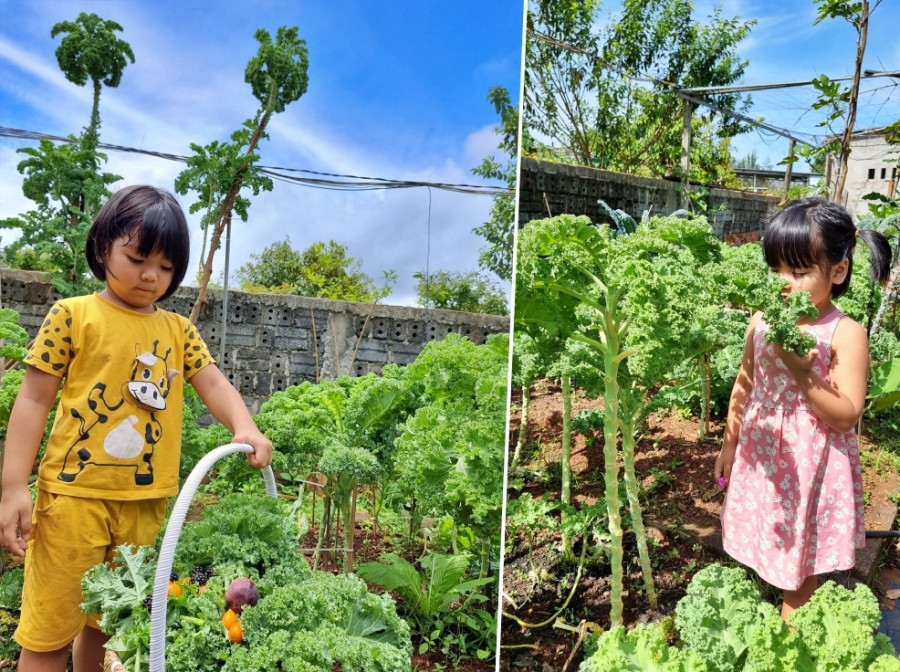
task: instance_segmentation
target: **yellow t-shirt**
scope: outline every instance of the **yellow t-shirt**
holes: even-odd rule
[[[58,301],[50,310],[24,363],[64,379],[55,421],[39,471],[38,487],[50,492],[82,497],[127,500],[168,497],[177,493],[182,431],[183,383],[200,369],[214,362],[194,325],[184,317],[161,309],[147,315],[121,308],[95,294]]]

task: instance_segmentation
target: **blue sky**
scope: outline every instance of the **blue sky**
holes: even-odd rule
[[[429,2],[338,0],[331,2],[212,0],[201,2],[118,0],[0,0],[0,126],[63,136],[79,133],[90,119],[90,89],[67,82],[57,66],[54,52],[62,37],[50,38],[51,26],[85,11],[118,22],[137,59],[125,69],[119,88],[103,90],[100,106],[102,142],[182,155],[191,154],[189,144],[224,140],[258,109],[242,73],[259,46],[253,32],[264,27],[273,37],[280,26],[297,26],[309,52],[309,86],[306,94],[272,119],[260,151],[262,165],[386,179],[501,186],[474,176],[470,170],[489,154],[502,158],[493,129],[499,120],[486,95],[492,86],[503,85],[517,102],[520,83],[523,3],[518,0],[441,0]],[[424,188],[368,191],[323,190],[276,181],[274,190],[253,198],[247,223],[236,221],[232,234],[230,268],[232,272],[266,246],[289,237],[292,248],[302,250],[315,241],[332,239],[346,246],[376,281],[390,268],[400,276],[387,303],[410,305],[415,303],[413,273],[426,270],[477,271],[477,253],[484,240],[470,232],[489,218],[491,197]],[[141,181],[174,190],[174,179],[184,164],[137,154],[109,151],[108,171],[124,176],[120,186]],[[0,137],[0,219],[32,209],[33,204],[22,196],[16,149],[35,143]],[[195,215],[192,269],[198,266],[201,237]],[[224,252],[217,254],[215,280],[224,268]],[[185,209],[197,196],[178,196]],[[4,229],[0,245],[13,239]]]
[[[814,26],[817,8],[811,0],[723,0],[723,15],[758,19],[749,37],[738,46],[739,54],[749,62],[744,79],[745,84],[778,83],[810,80],[824,74],[832,78],[852,76],[856,52],[856,33],[852,26],[842,19],[827,19]],[[769,124],[794,131],[801,139],[820,140],[826,132],[815,124],[822,119],[821,114],[808,109],[817,94],[811,86],[770,92],[753,92],[753,116],[765,116]],[[900,42],[897,38],[897,27],[900,23],[900,4],[895,0],[869,1],[874,10],[869,23],[863,70],[900,71]],[[861,82],[860,106],[856,129],[885,125],[900,119],[900,79],[867,78]],[[735,140],[736,155],[744,155],[755,149],[758,157],[776,163],[787,154],[787,141],[761,132],[754,132]],[[698,9],[711,3],[697,3]]]

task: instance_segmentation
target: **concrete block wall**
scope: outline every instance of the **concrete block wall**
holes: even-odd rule
[[[509,317],[440,310],[334,301],[284,295],[253,294],[228,291],[224,351],[222,347],[223,290],[210,289],[198,322],[200,332],[223,371],[239,391],[253,413],[275,392],[305,381],[332,380],[340,375],[358,376],[380,371],[388,363],[403,365],[412,362],[428,342],[442,339],[452,332],[462,335],[477,344],[483,343],[490,334],[509,333]],[[53,302],[61,297],[36,272],[1,269],[0,274],[0,306],[19,312],[19,322],[33,337]],[[197,288],[183,287],[161,305],[168,310],[188,317],[197,295]]]
[[[609,223],[610,219],[598,202],[602,199],[611,209],[624,211],[638,221],[647,209],[653,214],[667,214],[681,208],[681,183],[661,179],[640,177],[580,166],[553,163],[522,156],[520,163],[519,186],[519,227],[530,221],[563,214],[586,215],[595,223]],[[740,234],[761,232],[766,216],[776,208],[778,201],[777,197],[754,193],[711,188],[706,198],[711,226],[720,238]]]

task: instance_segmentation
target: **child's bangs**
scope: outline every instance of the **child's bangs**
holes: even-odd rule
[[[805,219],[794,222],[782,222],[782,226],[774,227],[768,227],[763,236],[762,246],[765,259],[770,268],[777,268],[784,265],[790,268],[807,268],[818,265],[820,260],[818,231],[813,228]]]
[[[189,240],[184,239],[185,229],[178,221],[172,221],[176,216],[164,201],[150,205],[144,213],[142,223],[129,235],[139,235],[138,247],[137,251],[141,256],[146,257],[153,253],[160,253],[179,268],[186,268],[188,261]]]

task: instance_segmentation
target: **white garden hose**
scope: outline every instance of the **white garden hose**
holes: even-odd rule
[[[152,603],[155,607],[151,612],[149,672],[165,672],[166,608],[170,577],[174,559],[175,548],[191,502],[202,480],[217,461],[231,454],[239,452],[250,453],[254,449],[249,445],[232,443],[215,448],[199,460],[186,479],[172,509],[159,553],[153,591]],[[267,495],[276,498],[277,492],[274,475],[270,466],[261,469]]]

